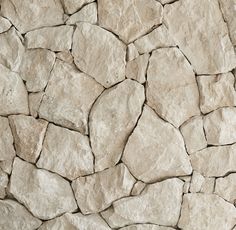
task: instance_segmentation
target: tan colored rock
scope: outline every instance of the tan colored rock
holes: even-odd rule
[[[56,173],[71,180],[75,179],[80,176],[82,176],[93,173],[93,155],[91,149],[89,145],[89,140],[87,136],[84,136],[78,132],[73,131],[53,125],[54,124],[49,124],[46,135],[44,141],[42,151],[39,159],[37,163],[37,167],[46,169]]]
[[[66,51],[70,50],[72,45],[73,27],[71,26],[65,25],[61,25],[63,26],[53,27],[47,27],[32,31],[28,32],[25,36],[26,40],[26,45],[28,49],[37,48],[42,48],[49,49],[53,51]]]
[[[23,161],[16,157],[13,164],[13,169],[10,181],[10,186],[9,190],[12,195],[21,203],[30,210],[30,211],[34,216],[44,220],[51,219],[62,214],[66,212],[71,212],[76,210],[77,208],[76,202],[71,188],[69,182],[57,175],[42,169],[38,169],[33,165],[24,161]]]
[[[96,99],[101,93],[103,91],[103,87],[90,77],[87,75],[78,71],[75,67],[67,63],[57,60],[52,71],[51,76],[40,106],[39,109],[39,115],[40,117],[65,127],[79,131],[84,134],[87,134],[88,130],[87,126],[88,116],[90,110],[92,105]]]
[[[176,43],[189,60],[197,74],[214,74],[227,72],[233,69],[236,64],[236,58],[232,44],[228,35],[228,30],[226,25],[224,22],[219,6],[218,1],[212,1],[200,0],[198,1],[187,0],[183,1],[177,1],[172,4],[164,6],[164,21],[171,35]]]
[[[196,116],[192,118],[191,118],[180,127],[180,130],[183,136],[187,151],[190,154],[207,147],[207,143],[204,132],[203,125],[203,120],[201,116]]]
[[[225,201],[221,198],[213,194],[198,194],[185,194],[183,198],[183,202],[180,219],[178,225],[179,228],[186,230],[202,230],[203,228],[208,230],[225,229],[232,229],[236,222],[236,210],[234,206]]]
[[[32,215],[24,206],[20,204],[15,201],[6,199],[8,200],[0,200],[0,229],[5,230],[30,230],[37,229],[41,224],[43,222],[33,216]]]
[[[5,173],[0,167],[0,199],[4,199],[6,195],[6,191],[7,187],[9,181],[7,173]],[[1,223],[0,226],[1,228]],[[0,215],[1,217],[1,213]]]
[[[174,230],[174,228],[160,226],[151,224],[138,224],[136,225],[132,225],[122,228],[119,229],[121,230]]]
[[[74,57],[74,61],[78,68],[82,71],[93,77],[98,82],[105,87],[109,87],[125,79],[125,66],[126,46],[120,41],[111,33],[95,25],[90,24],[85,22],[77,23],[77,27],[74,33],[73,40],[72,54]]]
[[[174,177],[192,174],[192,168],[187,154],[184,145],[183,139],[179,131],[171,125],[158,117],[152,109],[145,105],[141,116],[136,127],[129,138],[125,148],[122,160],[127,166],[133,175],[138,179],[146,183],[150,183],[162,180],[170,177]]]
[[[183,191],[184,194],[189,193],[191,183],[189,182],[184,182]]]
[[[154,109],[161,117],[174,125],[175,127],[179,127],[184,121],[188,120],[192,116],[200,114],[199,107],[199,94],[195,77],[194,73],[190,65],[184,56],[179,50],[178,48],[164,48],[153,51],[149,61],[149,65],[147,73],[147,101],[148,105]]]
[[[105,0],[98,0],[98,5],[99,25],[113,32],[119,36],[124,42],[129,43],[133,41],[137,38],[140,37],[146,33],[154,26],[158,25],[162,23],[162,14],[163,8],[160,3],[154,0],[146,0],[144,5],[142,0],[130,0],[132,1],[120,0],[113,1]]]
[[[109,89],[105,90],[95,103],[92,108],[89,119],[90,139],[93,152],[95,156],[95,171],[100,171],[106,168],[113,166],[118,162],[120,158],[128,138],[132,131],[140,115],[145,98],[144,91],[144,87],[140,84],[134,81],[128,79]]]
[[[230,144],[236,142],[236,108],[234,107],[229,107],[225,108],[222,108],[214,111],[208,114],[204,117],[204,127],[206,135],[207,143],[213,145],[223,145]]]
[[[17,155],[26,161],[33,163],[35,163],[38,158],[41,151],[44,138],[48,123],[47,121],[39,119],[37,120],[34,118],[30,116],[20,115],[10,115],[9,118],[10,125],[12,132],[13,135],[16,152]]]
[[[62,3],[64,7],[66,13],[68,14],[72,14],[79,10],[81,8],[88,3],[90,3],[94,1],[95,0],[62,0]]]
[[[134,185],[131,192],[131,195],[134,196],[141,194],[141,193],[144,189],[146,186],[146,184],[141,181],[137,181]]]
[[[36,118],[38,115],[39,106],[40,106],[44,93],[45,92],[38,92],[36,93],[30,93],[29,96],[29,105],[30,115]]]
[[[205,178],[205,180],[201,188],[200,192],[204,193],[211,194],[214,192],[215,182],[215,178]]]
[[[169,179],[158,183],[147,185],[145,189],[141,194],[137,196],[124,198],[114,202],[112,207],[101,213],[103,217],[109,225],[110,227],[115,228],[121,227],[132,224],[137,223],[146,223],[163,225],[172,226],[176,226],[179,216],[181,207],[183,187],[183,182],[177,178]]]
[[[73,57],[71,53],[69,52],[71,51],[63,51],[56,53],[56,57],[61,60],[67,63],[68,63],[72,64],[73,62]]]
[[[33,1],[23,0],[20,1],[16,0],[2,0],[1,7],[1,12],[4,17],[8,18],[17,29],[23,34],[31,30],[47,26],[52,26],[62,24],[64,23],[63,16],[64,12],[59,0],[31,0]]]
[[[74,191],[77,202],[80,209],[83,214],[87,214],[92,213],[99,212],[107,208],[116,200],[121,198],[125,196],[129,196],[135,181],[134,177],[131,175],[125,165],[121,163],[116,166],[110,168],[100,172],[84,177],[80,177],[72,182],[72,187]]]
[[[201,174],[196,171],[193,171],[191,182],[190,187],[190,192],[192,193],[196,193],[200,192],[203,185],[205,181],[205,179]]]
[[[11,27],[11,23],[5,18],[1,16],[0,17],[0,33],[2,33],[6,31]]]
[[[131,61],[138,57],[139,55],[138,51],[135,46],[134,43],[130,43],[127,47],[127,61]]]

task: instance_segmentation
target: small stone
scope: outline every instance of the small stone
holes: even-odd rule
[[[146,0],[144,5],[142,0],[129,1],[125,0],[118,0],[114,1],[106,0],[98,0],[98,6],[99,24],[100,26],[112,31],[120,37],[120,39],[127,43],[129,43],[140,37],[149,31],[153,27],[162,23],[162,13],[163,9],[162,5],[158,2],[154,0]]]
[[[26,40],[26,45],[28,49],[37,48],[42,48],[49,49],[53,51],[66,51],[71,49],[72,44],[73,26],[63,25],[62,26],[54,27],[47,27],[32,31],[28,32],[25,36]]]
[[[87,214],[92,213],[99,212],[109,207],[114,201],[119,199],[125,196],[129,196],[135,181],[134,177],[130,174],[128,170],[124,164],[118,164],[118,165],[97,173],[84,177],[80,177],[72,182],[72,187],[74,191],[77,202],[80,209],[83,214]]]
[[[147,106],[145,106],[137,125],[133,132],[129,138],[125,148],[122,160],[127,166],[133,175],[138,179],[146,183],[151,183],[172,177],[187,175],[191,174],[192,170],[189,158],[184,147],[184,142],[179,130],[178,130],[168,123],[162,120]]]
[[[128,79],[109,89],[105,90],[92,107],[89,119],[90,137],[92,149],[95,156],[95,171],[99,171],[115,165],[119,161],[127,140],[135,125],[139,116],[140,116],[145,97],[144,92],[144,87],[140,84],[134,81]]]
[[[171,3],[175,1],[176,0],[157,0],[163,5],[169,3]]]
[[[213,194],[204,194],[197,193],[193,194],[185,194],[183,197],[183,203],[181,211],[180,219],[178,225],[179,228],[186,230],[202,230],[204,225],[204,229],[210,230],[223,229],[232,229],[236,222],[236,210],[234,206],[225,201],[221,198]]]
[[[35,163],[41,151],[44,138],[48,123],[47,121],[39,119],[37,120],[34,118],[30,116],[20,115],[10,115],[9,118],[10,126],[12,130],[14,141],[16,152],[17,155],[26,161],[33,163]]]
[[[62,0],[62,3],[64,7],[66,13],[68,14],[72,14],[79,10],[81,8],[88,3],[90,3],[94,1],[95,0]]]
[[[147,73],[147,101],[148,105],[154,109],[157,113],[161,117],[171,123],[176,127],[179,127],[183,122],[187,120],[191,117],[200,114],[199,107],[199,94],[197,84],[194,73],[191,66],[183,55],[178,48],[164,48],[153,51],[149,61],[149,65]]]
[[[139,55],[138,51],[135,46],[134,43],[130,43],[127,47],[127,61],[131,61],[138,57]]]
[[[66,62],[67,63],[72,64],[73,62],[73,57],[71,53],[69,52],[71,51],[63,51],[56,53],[56,57],[62,61]]]
[[[185,182],[190,182],[191,180],[191,175],[187,176],[183,176],[177,177],[180,179]]]
[[[146,184],[141,181],[137,181],[134,185],[132,191],[131,190],[131,195],[134,196],[141,194],[141,193],[144,189],[146,186]]]
[[[120,228],[120,230],[174,230],[174,228],[167,227],[161,226],[150,224],[139,224],[135,225],[131,225],[123,228]]]
[[[29,96],[29,105],[30,115],[34,117],[34,118],[38,117],[38,113],[39,107],[41,103],[44,93],[45,92],[38,92],[36,93],[30,93]]]
[[[9,190],[12,195],[21,203],[30,210],[33,215],[43,220],[51,219],[62,214],[66,212],[71,212],[76,210],[77,208],[76,202],[71,188],[69,182],[64,179],[56,174],[46,171],[47,170],[38,169],[33,165],[24,161],[23,161],[16,157],[13,164],[13,169],[10,181],[10,186]]]
[[[2,33],[6,31],[11,27],[11,23],[5,18],[1,16],[0,17],[0,33]]]
[[[29,230],[36,229],[40,226],[42,222],[38,219],[36,218],[29,212],[27,210],[24,206],[20,204],[15,201],[6,199],[8,200],[0,200],[0,229],[5,230]]]
[[[125,66],[126,46],[111,33],[95,25],[90,24],[85,22],[77,23],[77,27],[74,33],[73,40],[72,54],[74,57],[74,61],[77,67],[82,71],[93,77],[98,82],[107,88],[125,79]]]
[[[204,193],[211,194],[214,192],[215,182],[215,178],[205,178],[205,180],[201,188],[200,192]]]
[[[192,193],[196,193],[200,192],[200,191],[202,187],[204,182],[205,182],[205,178],[199,173],[195,171],[193,171],[191,183],[190,188],[190,192]]]
[[[0,199],[4,199],[6,195],[6,189],[9,181],[7,173],[5,173],[0,167]],[[0,226],[1,228],[1,223]],[[0,215],[1,217],[1,213]]]
[[[183,191],[184,195],[185,194],[189,193],[191,183],[189,182],[184,182]]]

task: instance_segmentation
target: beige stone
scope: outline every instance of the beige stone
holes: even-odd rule
[[[163,225],[170,226],[175,226],[178,220],[180,212],[182,199],[183,183],[180,179],[175,178],[173,179],[169,179],[155,184],[147,185],[145,189],[141,194],[137,196],[124,198],[114,202],[112,207],[101,213],[111,228],[116,228],[137,223],[146,223]]]
[[[134,81],[128,79],[109,89],[105,90],[95,103],[92,108],[89,119],[90,139],[93,152],[95,156],[95,171],[100,171],[114,165],[119,161],[127,140],[135,125],[139,116],[140,116],[145,97],[144,92],[144,87],[140,84]]]
[[[236,64],[236,59],[233,46],[228,35],[228,30],[226,25],[224,22],[219,6],[218,1],[213,1],[201,0],[197,1],[187,0],[181,0],[165,6],[164,11],[164,21],[171,35],[176,43],[189,60],[197,74],[214,74],[227,72],[233,69]]]
[[[205,182],[205,178],[199,173],[197,171],[193,171],[191,182],[190,187],[190,192],[192,193],[196,193],[200,192],[204,182]]]
[[[95,0],[62,0],[62,3],[64,7],[66,13],[71,14],[75,13],[77,11],[81,8],[88,3],[90,3],[94,1]]]
[[[126,46],[120,41],[111,33],[95,25],[90,24],[85,22],[80,22],[82,23],[78,23],[73,38],[72,54],[74,57],[74,61],[78,68],[82,71],[93,77],[98,82],[105,87],[109,87],[125,79],[125,66]]]
[[[63,51],[56,53],[56,57],[61,60],[67,63],[68,63],[72,64],[73,62],[73,57],[71,53],[69,52],[71,51]]]
[[[136,225],[132,225],[122,228],[119,229],[121,230],[174,230],[174,228],[161,226],[150,224],[138,224]]]
[[[121,163],[116,166],[110,168],[100,172],[85,177],[81,177],[72,182],[72,187],[74,191],[77,202],[80,209],[83,214],[87,214],[92,213],[99,212],[107,208],[116,200],[121,198],[125,196],[129,196],[135,181],[134,177],[131,175],[125,165]]]
[[[129,138],[125,148],[122,160],[127,166],[133,175],[140,180],[146,183],[154,182],[165,179],[170,177],[187,175],[191,174],[192,170],[189,158],[184,147],[184,142],[179,130],[178,130],[168,123],[162,120],[146,105],[136,127]]]
[[[97,82],[87,75],[78,71],[75,67],[67,63],[57,60],[52,71],[51,76],[40,106],[39,109],[39,115],[40,117],[59,125],[72,129],[79,131],[84,134],[87,134],[88,130],[87,125],[88,116],[90,109],[92,105],[96,99],[101,93],[103,91],[103,87],[97,83]]]
[[[179,228],[186,230],[202,230],[203,228],[208,230],[225,229],[232,229],[236,222],[236,210],[234,206],[225,201],[221,198],[213,194],[185,194],[183,198],[183,202],[180,219],[178,225]]]
[[[205,180],[203,184],[202,185],[200,192],[210,194],[214,192],[215,182],[215,178],[205,178]]]
[[[141,194],[141,193],[144,189],[146,186],[146,184],[141,181],[137,181],[134,185],[131,192],[131,195],[134,196]]]
[[[171,123],[176,127],[179,127],[183,122],[187,120],[191,117],[200,113],[199,108],[199,94],[195,77],[194,73],[190,65],[184,56],[179,50],[178,48],[162,48],[154,51],[151,56],[149,61],[149,65],[147,73],[147,101],[148,105],[154,109],[161,117]]]
[[[144,5],[142,0],[129,0],[131,1],[123,0],[110,1],[108,0],[98,0],[98,5],[99,25],[113,32],[119,36],[124,42],[129,43],[133,41],[137,38],[140,37],[146,33],[149,32],[152,27],[158,25],[162,23],[162,14],[163,8],[160,3],[154,0],[146,0]]]
[[[6,31],[11,27],[11,23],[5,18],[1,16],[0,17],[0,33],[2,33]]]
[[[191,183],[189,182],[184,182],[183,191],[184,194],[189,193]]]
[[[127,61],[131,61],[138,57],[139,55],[138,51],[135,46],[134,43],[130,43],[127,47]]]
[[[37,116],[38,118],[38,113],[39,107],[41,103],[44,93],[45,92],[38,92],[36,93],[30,93],[29,96],[29,105],[30,115],[36,118]]]
[[[71,188],[69,182],[57,175],[42,169],[38,169],[33,165],[24,161],[23,161],[16,157],[13,164],[13,169],[12,174],[10,180],[10,186],[9,190],[12,195],[21,203],[30,210],[30,211],[34,216],[44,220],[51,219],[66,212],[71,212],[76,210],[77,208],[76,202]]]
[[[31,230],[36,229],[40,226],[42,222],[38,219],[33,216],[32,215],[24,206],[20,204],[15,201],[6,199],[8,200],[0,200],[0,229],[3,230]]]
[[[4,199],[6,195],[6,191],[7,187],[9,181],[7,173],[4,172],[1,168],[0,166],[0,199]],[[1,228],[1,223],[0,226]]]

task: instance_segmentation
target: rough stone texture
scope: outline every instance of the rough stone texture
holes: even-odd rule
[[[137,181],[134,185],[132,191],[131,190],[131,195],[134,196],[141,194],[141,193],[144,189],[146,186],[146,184],[141,181]]]
[[[29,97],[29,105],[30,115],[36,118],[38,115],[39,106],[40,106],[44,93],[45,92],[39,92],[35,93],[30,93],[28,99]]]
[[[77,11],[81,8],[88,3],[90,3],[94,1],[95,0],[61,0],[62,3],[64,7],[66,13],[71,14],[75,13]]]
[[[56,57],[61,60],[67,63],[68,63],[72,64],[73,62],[73,57],[71,53],[69,52],[71,51],[63,51],[56,53]]]
[[[199,173],[195,171],[193,171],[191,182],[190,187],[190,191],[191,193],[195,193],[200,192],[202,187],[205,180],[205,178]]]
[[[95,171],[100,171],[114,165],[119,161],[127,140],[135,125],[139,116],[140,116],[143,103],[145,98],[143,86],[136,82],[131,80],[126,80],[121,83],[109,89],[104,91],[93,106],[90,114],[89,123],[90,130],[89,130],[92,149],[95,156]]]
[[[205,178],[205,180],[203,184],[202,185],[200,192],[210,194],[214,192],[215,186],[215,178]]]
[[[1,16],[0,17],[0,33],[2,33],[6,31],[11,27],[11,23],[5,18]]]
[[[127,61],[131,61],[138,57],[139,55],[139,53],[134,44],[135,43],[130,43],[127,47]]]
[[[139,224],[135,225],[131,225],[123,228],[120,228],[120,230],[174,230],[174,228],[168,227],[159,226],[151,224]]]
[[[0,199],[4,199],[6,195],[6,189],[9,181],[7,173],[5,173],[0,167]],[[1,228],[1,223],[0,226]]]

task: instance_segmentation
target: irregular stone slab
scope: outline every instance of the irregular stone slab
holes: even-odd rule
[[[103,93],[94,104],[90,114],[89,123],[91,145],[95,158],[95,171],[100,171],[104,169],[115,165],[119,160],[125,146],[126,142],[136,123],[138,118],[140,115],[145,98],[144,91],[144,87],[140,84],[131,80],[126,80],[121,83],[103,92]]]
[[[138,179],[147,183],[159,181],[170,177],[188,175],[192,173],[192,168],[184,146],[183,138],[178,130],[168,123],[162,120],[147,106],[145,106],[137,125],[133,132],[129,138],[125,148],[122,160],[127,166],[133,175]]]
[[[35,0],[31,1],[25,0],[17,1],[19,0],[2,0],[1,7],[1,12],[4,17],[8,18],[19,31],[23,34],[27,32],[41,27],[58,25],[64,23],[63,16],[64,12],[59,0],[43,0],[39,1]]]
[[[178,225],[179,228],[186,230],[202,230],[204,225],[204,229],[210,230],[221,229],[232,229],[236,222],[236,210],[234,206],[225,201],[221,198],[215,195],[211,194],[202,194],[197,193],[193,194],[185,194],[183,198],[183,202],[180,219]]]
[[[26,41],[26,45],[28,49],[37,48],[44,48],[49,49],[53,51],[66,51],[71,49],[72,42],[73,28],[72,26],[64,25],[56,27],[47,27],[29,32],[25,35]]]
[[[163,48],[173,46],[175,46],[175,43],[169,33],[165,25],[161,25],[152,31],[148,34],[143,36],[142,37],[137,39],[134,43],[135,46],[139,52],[140,53],[148,53],[158,48]]]
[[[236,145],[234,144],[235,145],[227,146],[209,147],[195,153],[190,156],[193,169],[202,174],[203,176],[208,177],[217,177],[224,176],[228,173],[235,171],[236,159],[235,150],[236,152]]]
[[[205,180],[202,185],[200,192],[204,193],[211,194],[214,192],[215,186],[215,178],[205,178]]]
[[[180,212],[182,199],[183,183],[180,179],[174,178],[175,179],[170,179],[157,183],[149,185],[148,184],[144,191],[138,196],[124,198],[114,202],[112,207],[101,213],[110,227],[115,228],[122,227],[126,225],[130,225],[136,223],[144,223],[157,224],[171,226],[175,226],[178,220]]]
[[[29,105],[30,115],[36,118],[38,115],[39,106],[40,106],[44,93],[45,92],[39,92],[37,93],[30,93],[29,96]]]
[[[73,131],[50,124],[49,124],[46,135],[44,141],[42,151],[39,159],[37,163],[37,166],[59,174],[71,180],[75,179],[80,176],[82,176],[93,173],[93,155],[91,149],[89,145],[89,141],[88,137],[81,134],[77,132]]]
[[[56,53],[56,57],[61,60],[68,63],[72,64],[73,62],[73,57],[71,53],[69,52],[71,51],[64,51]]]
[[[190,190],[191,193],[195,193],[200,192],[201,189],[205,180],[205,179],[201,174],[196,171],[193,171],[192,177],[191,181]]]
[[[184,140],[188,153],[190,154],[207,147],[207,143],[204,132],[203,125],[203,120],[201,116],[196,116],[192,118],[191,118],[180,127],[180,130],[184,138]]]
[[[30,116],[20,115],[10,115],[9,118],[10,126],[12,130],[14,141],[16,152],[17,155],[28,162],[35,163],[41,151],[44,138],[46,130],[48,123],[47,121],[39,119],[36,120],[36,119]]]
[[[4,172],[1,168],[0,166],[0,199],[4,199],[6,195],[6,189],[9,181],[7,173]],[[1,228],[1,223],[0,226]]]
[[[82,22],[77,24],[77,27],[74,33],[73,40],[72,54],[74,57],[74,61],[78,68],[82,71],[86,73],[94,78],[101,84],[105,87],[109,87],[125,79],[125,64],[126,46],[120,41],[111,33],[95,25],[92,25],[88,23]]]
[[[162,23],[162,12],[163,8],[160,3],[154,0],[146,0],[144,5],[142,0],[134,0],[130,1],[122,0],[111,1],[107,0],[98,0],[98,5],[99,25],[113,32],[119,36],[125,43],[129,43],[148,32],[153,26],[158,25]]]
[[[34,49],[30,50],[27,50],[24,55],[19,70],[21,78],[26,81],[26,86],[28,91],[31,92],[36,92],[44,90],[49,78],[51,70],[52,70],[55,60],[55,54],[52,52],[46,49]]]
[[[138,57],[139,55],[138,51],[135,46],[134,43],[130,43],[127,47],[127,61],[131,61]]]
[[[225,107],[227,108],[222,108],[214,111],[210,113],[204,117],[204,127],[206,135],[207,143],[213,145],[221,145],[230,144],[236,142],[236,108],[234,107]]]
[[[181,124],[192,116],[200,114],[199,107],[199,94],[197,85],[194,73],[190,65],[184,56],[179,50],[178,48],[165,48],[161,49],[158,49],[152,53],[149,61],[149,65],[147,73],[147,101],[148,105],[154,109],[161,117],[174,125],[174,126],[179,127]]]
[[[96,99],[101,93],[103,91],[103,87],[90,77],[87,75],[78,71],[75,67],[69,64],[63,62],[59,60],[57,60],[52,71],[51,76],[39,109],[39,115],[40,117],[65,127],[79,131],[84,134],[87,134],[88,130],[87,125],[88,116],[90,109],[92,105]]]
[[[17,73],[13,72],[12,72],[7,68],[0,64],[0,83],[1,81],[0,88],[0,115],[4,115],[4,116],[12,114],[17,114],[21,113],[23,114],[27,114],[29,113],[28,102],[28,95],[24,84],[21,78]]]
[[[232,44],[228,35],[228,30],[226,25],[224,22],[219,6],[218,1],[208,1],[202,0],[198,1],[187,0],[183,1],[177,1],[172,4],[164,6],[164,21],[172,37],[181,50],[186,56],[197,73],[198,75],[203,74],[214,74],[227,72],[233,69],[236,64],[236,59]]]
[[[137,181],[134,185],[131,192],[131,195],[134,196],[141,194],[141,193],[144,189],[146,186],[146,184],[141,181]]]
[[[13,168],[11,177],[10,182],[10,186],[9,191],[18,201],[26,206],[34,216],[44,220],[51,219],[66,212],[71,212],[76,210],[77,208],[76,202],[71,188],[69,182],[64,179],[56,174],[51,173],[45,170],[38,169],[33,165],[24,161],[23,161],[16,157],[13,164]]]
[[[0,200],[0,229],[5,230],[9,229],[10,230],[29,230],[36,229],[41,225],[42,221],[41,221],[30,214],[24,206],[12,200]]]
[[[11,23],[5,18],[1,16],[0,17],[0,33],[2,33],[6,31],[11,27]]]
[[[119,229],[121,230],[174,230],[174,228],[160,226],[151,224],[138,224],[136,225],[132,225],[122,228]]]
[[[116,166],[110,168],[100,172],[85,177],[81,177],[72,182],[72,187],[74,191],[77,202],[80,209],[83,214],[87,214],[92,213],[99,212],[105,209],[110,206],[112,202],[125,196],[129,196],[135,181],[134,177],[131,175],[125,165],[121,163]]]
[[[72,14],[79,10],[81,8],[88,3],[90,3],[94,1],[95,0],[62,0],[62,3],[64,7],[66,13],[68,14]]]

